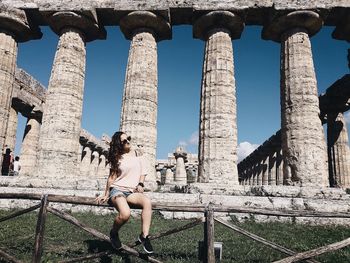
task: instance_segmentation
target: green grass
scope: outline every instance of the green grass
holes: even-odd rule
[[[342,240],[350,236],[350,227],[332,226],[332,227],[300,225],[291,223],[256,223],[252,221],[236,224],[249,231],[296,251],[303,251]],[[110,250],[110,246],[107,242],[101,241],[76,227],[48,213],[44,242],[44,250],[42,262],[56,262],[60,260],[86,255],[90,253]],[[216,222],[215,225],[215,240],[223,242],[223,262],[269,262],[283,258],[284,255],[238,234]],[[31,212],[14,219],[0,223],[0,249],[26,262],[31,261],[37,215],[37,212]],[[193,228],[152,242],[156,253],[154,257],[165,262],[198,262],[197,253],[198,240],[203,240],[203,226],[199,225]],[[89,213],[75,213],[74,216],[86,224],[104,233],[108,234],[115,215],[96,215]],[[155,233],[176,227],[187,223],[187,220],[163,220],[160,215],[154,212],[151,229],[151,233]],[[122,242],[127,243],[134,241],[140,231],[140,219],[133,218],[121,229],[120,236]],[[317,258],[320,262],[350,262],[350,248],[345,248],[332,253],[328,253]],[[144,262],[133,257],[123,259],[117,255],[84,262]],[[0,211],[0,217],[7,215],[14,211]],[[142,247],[135,248],[142,253]],[[1,259],[0,262],[7,262]]]

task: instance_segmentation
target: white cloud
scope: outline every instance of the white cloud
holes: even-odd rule
[[[179,144],[181,146],[187,146],[187,142],[185,141],[179,141],[178,145]]]
[[[238,163],[246,157],[256,149],[260,145],[256,144],[252,144],[248,142],[241,142],[238,146],[237,150],[238,162]]]
[[[350,124],[350,111],[347,111],[344,115],[345,120],[347,124]]]
[[[190,138],[189,138],[185,140],[180,140],[178,144],[182,146],[198,146],[198,141],[199,141],[198,137],[199,135],[198,131],[196,131],[191,134]]]
[[[199,139],[199,133],[200,132],[197,131],[193,132],[188,142],[190,143],[188,144],[194,145],[198,145]]]

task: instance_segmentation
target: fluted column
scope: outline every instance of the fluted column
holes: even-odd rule
[[[236,39],[240,37],[244,25],[240,17],[231,12],[225,11],[214,11],[200,17],[193,25],[193,33],[194,37],[206,41],[204,58],[201,90],[200,113],[199,152],[199,163],[198,174],[199,182],[211,183],[227,185],[229,184],[234,185],[238,184],[237,157],[237,134],[236,111],[236,91],[234,73],[234,65],[232,39]]]
[[[165,184],[168,184],[173,183],[174,179],[174,175],[172,170],[170,169],[172,168],[167,168],[166,171],[165,180]]]
[[[92,150],[91,159],[89,173],[90,173],[90,177],[95,178],[97,177],[97,172],[100,159],[99,161],[99,155],[98,151],[94,150],[93,152]]]
[[[82,153],[82,158],[80,164],[80,174],[81,176],[86,178],[89,177],[90,173],[91,156],[92,152],[90,147],[89,146],[85,146]]]
[[[105,177],[109,175],[109,174],[106,170],[106,156],[103,154],[101,154],[99,159],[100,159],[97,171],[97,176],[100,177]]]
[[[275,151],[271,152],[268,158],[268,168],[269,166],[268,173],[268,184],[271,185],[276,185],[276,157],[277,155]]]
[[[284,163],[283,161],[282,150],[278,150],[277,152],[276,161],[276,184],[279,185],[283,185],[284,181],[283,170]]]
[[[2,153],[4,152],[5,140],[7,129],[11,104],[11,99],[15,75],[16,63],[17,59],[18,43],[27,41],[31,39],[41,38],[42,34],[38,28],[29,25],[26,14],[23,10],[15,9],[10,8],[0,3],[0,153],[0,166],[1,166],[3,157]]]
[[[253,164],[253,169],[252,173],[253,171],[252,177],[253,175],[253,181],[252,185],[254,186],[258,185],[259,176],[258,175],[258,164]]]
[[[5,148],[7,148],[11,150],[11,152],[14,152],[16,141],[16,135],[18,124],[18,114],[17,110],[12,107],[10,107],[8,122],[6,134],[5,143]]]
[[[264,28],[263,35],[264,39],[271,39],[281,43],[281,114],[282,120],[281,124],[282,146],[284,155],[285,177],[290,178],[294,184],[302,186],[318,186],[323,187],[328,185],[327,150],[321,121],[319,117],[320,113],[316,79],[312,56],[310,37],[319,31],[323,23],[321,18],[317,13],[310,11],[295,11],[276,19],[268,26]]]
[[[160,184],[161,184],[161,178],[162,180],[161,176],[162,177],[161,175],[161,171],[156,171],[156,182]]]
[[[262,165],[261,161],[258,161],[256,164],[256,177],[257,175],[256,180],[256,185],[258,186],[262,185]]]
[[[45,102],[40,136],[39,149],[38,175],[50,177],[75,176],[79,175],[79,164],[78,160],[79,152],[79,140],[81,128],[82,107],[83,99],[85,74],[86,54],[85,43],[92,40],[105,37],[105,32],[97,24],[96,18],[91,13],[91,17],[73,12],[57,12],[49,17],[49,23],[53,31],[60,36],[54,61]]]
[[[250,165],[248,168],[248,177],[250,187],[252,184],[253,186],[253,181],[252,168]]]
[[[339,113],[339,115],[329,114],[330,115],[327,119],[328,128],[328,132],[327,136],[328,140],[328,149],[330,181],[331,186],[350,187],[350,171],[349,148],[349,144],[346,124],[344,121],[344,117],[342,113]],[[350,42],[350,15],[348,11],[342,17],[338,18],[337,25],[332,35],[334,39],[343,40]],[[350,49],[348,49],[348,66],[350,69]]]
[[[156,189],[156,172],[155,168],[156,158],[157,130],[158,80],[157,57],[157,42],[162,40],[171,38],[171,28],[169,23],[161,17],[148,11],[134,11],[122,18],[120,22],[120,27],[126,38],[131,40],[125,82],[120,120],[120,130],[131,136],[133,146],[141,145],[143,149],[143,155],[149,162],[146,180],[146,186],[152,189]]]
[[[346,188],[350,186],[350,155],[349,142],[347,128],[343,113],[327,113],[327,131],[328,153],[329,170],[330,178],[330,185],[334,187],[342,187]]]
[[[33,175],[35,171],[37,165],[38,157],[39,135],[40,134],[41,122],[36,118],[32,117],[28,117],[24,133],[20,154],[20,160],[22,168],[21,169],[21,174],[26,175]]]
[[[266,155],[264,158],[263,156],[262,165],[262,185],[268,185],[268,158]]]
[[[84,147],[81,143],[83,142],[80,142],[80,144],[78,156],[78,160],[79,166],[81,164],[83,151]]]
[[[174,155],[176,159],[176,167],[174,179],[175,183],[178,184],[186,185],[187,183],[187,175],[185,167],[185,161],[187,154],[181,149],[183,148],[177,148],[176,153],[175,151]]]

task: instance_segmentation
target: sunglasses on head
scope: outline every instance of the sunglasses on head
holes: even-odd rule
[[[131,141],[131,136],[128,136],[127,138],[121,141],[122,144],[126,144],[126,143]]]

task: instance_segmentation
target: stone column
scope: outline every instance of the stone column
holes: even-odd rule
[[[268,184],[271,185],[276,185],[276,152],[274,151],[272,152],[271,152],[268,158],[268,168],[269,166],[268,173]]]
[[[100,177],[106,177],[110,174],[106,171],[106,156],[103,154],[101,154],[100,157],[100,161],[99,161],[97,176]]]
[[[98,166],[99,164],[100,158],[99,160],[99,155],[98,151],[94,150],[91,155],[90,170],[89,168],[90,177],[95,178],[97,177]]]
[[[252,185],[254,186],[258,185],[258,166],[257,164],[253,164],[252,169]]]
[[[181,147],[176,148],[176,152],[174,154],[176,161],[176,167],[174,180],[176,184],[185,185],[187,184],[187,175],[185,167],[185,160],[187,156],[187,152],[186,154]]]
[[[258,161],[256,164],[256,185],[258,186],[262,185],[262,165],[261,161]]]
[[[30,27],[26,14],[23,10],[15,9],[10,8],[0,3],[0,79],[0,152],[4,153],[5,140],[7,129],[11,105],[11,99],[15,75],[18,46],[18,42],[24,42],[33,39],[41,38],[42,35],[38,27]],[[0,153],[0,167],[2,163],[3,155]]]
[[[316,79],[311,50],[310,37],[318,32],[322,26],[323,22],[317,13],[310,11],[294,11],[284,16],[277,18],[263,30],[263,38],[281,42],[281,113],[282,121],[281,125],[282,143],[285,170],[284,171],[286,177],[291,179],[293,183],[301,186],[320,187],[328,186],[327,154],[327,150],[321,121],[319,117],[320,113]]]
[[[330,185],[333,187],[341,187],[346,188],[350,186],[350,154],[348,134],[347,129],[347,125],[344,118],[343,113],[327,113],[327,131],[328,153],[329,170],[330,180]]]
[[[80,144],[78,156],[78,161],[79,167],[81,164],[83,151],[84,147],[81,143],[81,142],[80,140]]]
[[[248,168],[248,175],[249,185],[251,186],[253,184],[252,169],[250,165]]]
[[[120,22],[120,27],[126,38],[131,40],[125,82],[120,120],[120,130],[131,136],[133,146],[141,145],[143,148],[143,154],[150,164],[148,174],[145,180],[146,187],[156,190],[156,173],[155,166],[156,162],[157,116],[158,94],[157,88],[158,84],[157,55],[157,42],[162,40],[171,38],[171,27],[168,21],[157,15],[147,11],[134,11],[122,18]]]
[[[224,11],[214,11],[202,16],[196,20],[193,26],[193,33],[194,37],[206,41],[203,68],[203,72],[201,90],[200,115],[199,150],[199,182],[212,183],[226,185],[238,185],[237,157],[237,135],[236,112],[236,91],[234,73],[234,65],[232,39],[239,38],[244,26],[241,18],[232,12]]]
[[[6,135],[5,142],[5,148],[7,148],[11,150],[11,152],[14,152],[16,141],[16,135],[18,123],[18,114],[17,110],[12,107],[10,107],[9,117],[8,122]]]
[[[47,18],[50,26],[54,32],[60,36],[54,61],[45,102],[39,144],[39,149],[38,176],[43,176],[53,178],[79,176],[79,164],[78,160],[79,152],[79,140],[81,128],[81,121],[85,74],[86,52],[85,46],[87,42],[97,39],[101,39],[105,38],[105,31],[97,25],[96,15],[92,14],[90,15],[71,12],[56,12]]]
[[[283,185],[284,181],[283,170],[284,163],[283,160],[282,151],[280,150],[277,151],[276,162],[276,184],[279,185]]]
[[[80,175],[86,178],[90,175],[90,171],[91,157],[92,152],[90,147],[89,146],[85,146],[82,153],[82,157],[80,165]]]
[[[333,121],[328,120],[328,129],[332,130],[332,132],[328,131],[328,148],[329,162],[330,184],[336,186],[345,187],[350,187],[350,175],[349,144],[348,137],[346,129],[347,129],[346,123],[344,121],[344,116],[340,112],[338,116],[330,116]],[[338,20],[336,27],[332,35],[334,39],[343,40],[350,42],[350,14],[347,12],[343,17]],[[348,66],[350,69],[350,49],[348,49]],[[338,132],[338,137],[335,136]]]
[[[165,180],[165,184],[168,184],[173,183],[174,179],[174,175],[171,169],[172,168],[167,168],[166,171]]]
[[[20,152],[21,171],[21,175],[34,175],[37,164],[38,158],[38,150],[39,138],[41,123],[37,118],[29,116],[27,120]]]
[[[263,156],[262,165],[262,185],[268,185],[268,158],[266,155],[264,158]]]
[[[161,184],[161,179],[162,175],[161,177],[161,172],[162,171],[158,170],[156,172],[156,182],[160,184]]]

